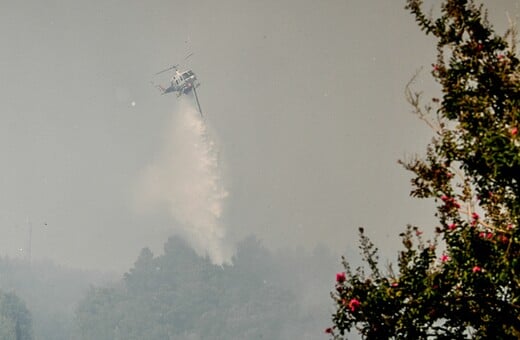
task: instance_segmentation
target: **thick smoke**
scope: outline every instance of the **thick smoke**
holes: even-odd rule
[[[142,203],[154,207],[166,207],[174,220],[174,232],[187,240],[200,255],[208,255],[214,264],[229,263],[233,252],[232,247],[226,244],[226,231],[220,220],[227,195],[219,166],[218,153],[215,143],[209,134],[205,123],[199,113],[187,98],[180,98],[178,111],[173,113],[170,124],[167,129],[167,135],[165,145],[155,162],[147,167],[141,184],[140,193]]]

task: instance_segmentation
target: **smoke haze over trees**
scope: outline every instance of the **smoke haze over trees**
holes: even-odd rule
[[[329,313],[325,305],[305,297],[314,296],[324,288],[322,277],[331,276],[333,270],[314,265],[329,257],[334,263],[332,253],[294,256],[270,253],[253,238],[246,240],[240,244],[233,265],[214,266],[208,258],[200,257],[179,238],[171,238],[165,245],[164,255],[155,257],[147,247],[143,249],[132,269],[124,275],[124,279],[114,286],[92,288],[76,310],[80,339],[262,339],[313,339],[321,336],[323,321]]]
[[[200,257],[185,241],[173,236],[164,244],[164,254],[156,256],[147,248],[143,248],[132,267],[120,279],[112,274],[67,269],[48,262],[35,262],[31,264],[23,260],[0,258],[0,288],[17,303],[6,305],[7,310],[25,321],[30,316],[32,323],[30,329],[35,340],[108,339],[289,339],[295,338],[315,339],[323,336],[323,325],[327,324],[331,310],[327,301],[330,289],[330,279],[339,268],[337,256],[322,246],[310,253],[302,250],[273,252],[267,249],[253,236],[239,243],[232,265],[214,265],[208,257]],[[3,323],[13,322],[6,319]]]

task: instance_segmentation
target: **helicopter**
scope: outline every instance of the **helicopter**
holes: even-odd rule
[[[200,115],[203,116],[200,104],[197,93],[196,88],[200,86],[196,76],[192,70],[188,70],[180,71],[178,65],[174,65],[154,74],[157,75],[170,71],[174,70],[174,73],[170,80],[170,84],[168,87],[157,85],[152,81],[153,85],[160,90],[162,95],[174,92],[179,97],[184,94],[187,95],[191,92],[193,92]]]

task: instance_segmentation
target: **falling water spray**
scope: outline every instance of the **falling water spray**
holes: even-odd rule
[[[167,135],[165,144],[157,159],[146,168],[141,185],[140,193],[141,199],[146,205],[154,207],[166,207],[174,222],[173,232],[181,236],[201,255],[208,255],[214,264],[230,263],[234,248],[226,242],[226,230],[221,220],[227,194],[219,165],[219,160],[217,146],[210,134],[204,121],[194,105],[187,99],[181,97],[178,110],[172,114],[170,124],[167,128]]]

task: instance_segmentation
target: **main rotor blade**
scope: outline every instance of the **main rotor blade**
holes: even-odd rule
[[[177,69],[177,66],[179,65],[174,65],[161,71],[156,73],[155,75],[157,75],[168,71],[173,69]]]

